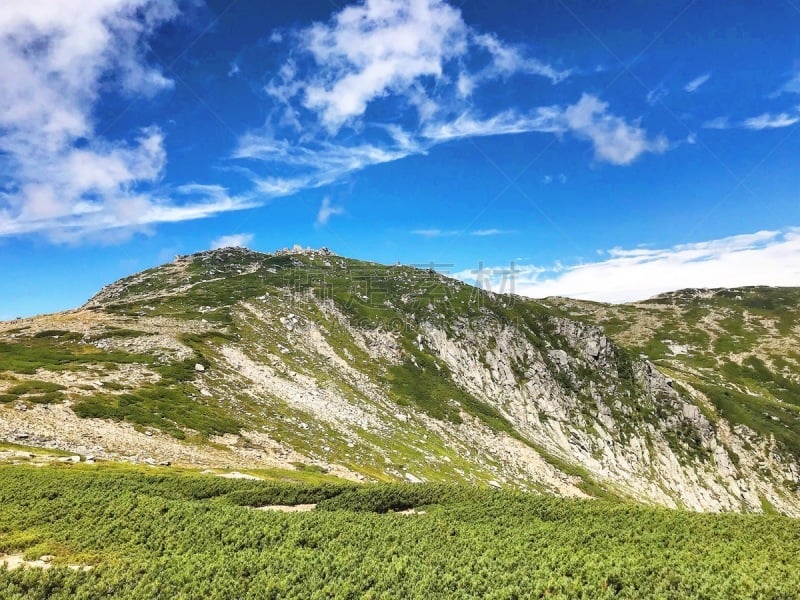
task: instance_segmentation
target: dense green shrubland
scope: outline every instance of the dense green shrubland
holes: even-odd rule
[[[0,571],[0,597],[6,599],[87,598],[669,598],[796,598],[800,587],[800,523],[784,517],[700,514],[601,501],[578,501],[486,489],[435,485],[403,485],[301,484],[224,479],[183,472],[71,466],[55,468],[0,468],[0,552],[24,552],[28,558],[54,553],[55,569]],[[253,510],[243,505],[311,503],[320,502],[317,511],[292,514]],[[68,564],[95,564],[87,573],[58,567]],[[425,514],[402,515],[391,512],[422,505]]]

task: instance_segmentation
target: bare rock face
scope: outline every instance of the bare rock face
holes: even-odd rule
[[[549,349],[543,355],[522,331],[513,331],[486,320],[475,327],[460,322],[455,339],[443,330],[427,325],[424,338],[431,349],[446,362],[458,383],[484,402],[496,404],[517,430],[538,445],[587,469],[594,475],[639,500],[700,510],[760,510],[760,492],[778,495],[782,511],[797,515],[799,499],[779,493],[780,487],[754,469],[741,473],[733,464],[729,454],[730,440],[718,433],[695,399],[676,390],[673,382],[648,361],[628,359],[598,328],[557,318],[551,323],[563,346]],[[793,463],[789,462],[773,473],[776,478],[791,472]],[[528,365],[521,380],[513,366],[516,362]],[[487,351],[485,339],[496,339],[496,347]]]

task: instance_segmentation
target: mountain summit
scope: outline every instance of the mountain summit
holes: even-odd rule
[[[247,468],[278,468],[323,471],[354,480],[460,481],[573,496],[617,496],[642,502],[704,510],[778,511],[799,516],[800,410],[796,316],[800,302],[799,290],[766,288],[676,292],[638,304],[614,306],[555,298],[541,301],[483,291],[424,268],[379,265],[338,256],[328,250],[293,249],[264,255],[237,247],[188,255],[108,285],[78,310],[0,324],[0,437],[110,460]]]

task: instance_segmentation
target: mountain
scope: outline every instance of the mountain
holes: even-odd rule
[[[270,254],[227,248],[186,256],[108,285],[78,310],[0,324],[0,440],[79,453],[86,459],[194,465],[208,468],[275,469],[327,473],[352,480],[456,481],[574,496],[612,496],[647,503],[698,510],[774,511],[800,516],[800,356],[797,343],[800,289],[685,290],[636,304],[615,306],[556,298],[539,301],[482,291],[427,269],[382,265],[340,257],[326,250],[286,250]]]

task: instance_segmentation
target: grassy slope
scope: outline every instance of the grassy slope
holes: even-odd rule
[[[75,399],[74,410],[80,415],[112,418],[159,428],[181,439],[189,432],[200,444],[210,434],[236,432],[244,422],[306,452],[314,450],[292,423],[295,418],[311,420],[276,402],[236,395],[234,403],[201,396],[194,380],[193,363],[213,364],[219,344],[234,343],[279,355],[294,370],[356,397],[355,389],[333,369],[307,356],[281,353],[280,327],[243,317],[235,302],[261,303],[272,312],[290,309],[321,325],[337,354],[375,381],[386,382],[386,392],[399,406],[411,405],[438,419],[459,422],[461,410],[471,414],[494,430],[522,438],[497,410],[456,386],[446,366],[436,356],[415,345],[421,322],[432,323],[451,333],[457,321],[476,323],[489,314],[498,321],[515,325],[548,361],[547,347],[574,351],[551,331],[550,315],[559,313],[600,324],[628,350],[617,352],[617,391],[603,398],[623,427],[622,435],[664,418],[663,407],[644,405],[630,374],[630,357],[643,352],[664,370],[705,393],[724,417],[775,439],[796,456],[800,456],[799,355],[792,345],[779,352],[764,341],[796,340],[795,321],[800,303],[800,291],[765,289],[723,291],[708,299],[684,292],[639,305],[613,306],[571,301],[557,302],[555,311],[535,302],[494,297],[428,271],[401,266],[391,267],[337,257],[298,255],[269,256],[238,250],[198,254],[181,263],[167,265],[127,278],[113,295],[101,296],[103,309],[119,315],[170,317],[190,325],[205,321],[212,333],[183,335],[181,339],[195,352],[193,357],[177,364],[162,364],[152,357],[98,350],[79,334],[67,331],[41,332],[32,337],[21,332],[12,343],[0,341],[0,373],[33,373],[38,366],[56,370],[86,368],[110,369],[127,362],[140,362],[161,376],[160,382],[133,389],[111,390]],[[332,301],[355,326],[395,332],[408,360],[398,365],[380,364],[362,351],[340,324],[303,298]],[[316,435],[329,439],[330,456],[321,457],[381,471],[382,457],[348,449],[346,441],[321,423],[312,424]],[[61,389],[22,382],[0,395],[0,401],[59,402],[66,397]],[[577,373],[577,379],[566,377],[550,363],[546,365],[558,382],[584,402],[587,424],[596,416],[597,404],[585,391],[593,373]],[[667,440],[691,460],[701,452],[694,438],[677,432]],[[390,442],[397,454],[424,471],[425,456],[398,439]],[[136,337],[137,331],[117,328],[97,335],[102,337]],[[667,341],[691,347],[690,354],[672,356]],[[435,455],[442,449],[419,438],[422,448]],[[523,384],[526,365],[514,365]],[[453,469],[468,467],[454,456]]]
[[[482,489],[445,486],[380,485],[364,487],[332,484],[303,485],[271,482],[235,481],[172,471],[72,467],[54,468],[0,467],[0,552],[24,552],[29,559],[54,553],[56,564],[95,564],[88,573],[62,569],[0,572],[0,596],[7,599],[168,597],[173,598],[536,598],[727,598],[740,597],[793,598],[800,587],[800,523],[783,517],[700,514],[654,509],[602,501],[584,502]],[[289,514],[256,511],[239,505],[320,502],[316,512]],[[390,511],[424,505],[425,514],[405,516]]]
[[[458,423],[463,410],[493,429],[528,443],[494,407],[482,402],[455,384],[446,365],[431,353],[415,345],[423,322],[435,324],[452,334],[456,322],[475,322],[489,315],[500,322],[518,327],[532,345],[538,347],[552,374],[571,390],[584,392],[552,365],[546,350],[551,347],[574,351],[552,332],[551,311],[535,302],[488,295],[476,289],[427,270],[403,266],[388,266],[340,257],[311,256],[302,254],[271,256],[236,250],[194,255],[177,276],[166,268],[153,269],[131,279],[107,309],[118,314],[165,316],[189,320],[204,318],[232,333],[239,341],[253,346],[265,343],[295,370],[323,382],[337,376],[318,364],[309,365],[304,356],[296,363],[292,354],[279,353],[277,342],[269,343],[270,329],[255,330],[236,316],[231,300],[270,303],[274,315],[287,307],[313,320],[328,332],[328,341],[340,356],[377,381],[388,382],[387,394],[401,406],[410,405],[435,418]],[[341,327],[304,301],[309,297],[334,303],[355,327],[395,332],[407,359],[399,365],[383,366],[364,354]],[[584,470],[569,467],[569,472],[581,478],[584,490],[593,494],[603,491]],[[428,473],[422,460],[416,468],[434,480],[441,478],[442,464]],[[611,404],[618,396],[628,405],[635,390],[625,388],[607,402]],[[544,453],[549,462],[563,471],[566,464]],[[138,299],[139,294],[156,291],[163,295],[158,298]],[[455,457],[454,467],[471,469]],[[587,407],[597,411],[594,401],[586,397]],[[525,365],[518,365],[521,385]],[[636,415],[626,415],[623,419],[632,423]],[[438,455],[442,448],[429,448]],[[274,421],[264,425],[272,429]],[[401,450],[408,457],[408,447]]]
[[[412,267],[392,267],[337,257],[315,260],[306,255],[270,256],[235,250],[196,255],[183,268],[157,267],[123,280],[118,293],[102,302],[105,311],[128,317],[169,317],[193,327],[202,319],[213,329],[205,334],[182,334],[179,339],[194,351],[194,356],[178,363],[164,363],[152,356],[102,351],[90,343],[109,338],[135,337],[141,332],[118,328],[88,336],[65,330],[36,333],[18,331],[12,343],[0,344],[0,375],[33,374],[38,367],[55,371],[91,367],[101,374],[126,363],[140,363],[160,376],[158,383],[132,388],[105,387],[102,392],[71,398],[76,415],[128,421],[140,427],[155,427],[183,440],[188,432],[195,443],[202,443],[208,435],[237,432],[244,422],[251,430],[259,428],[300,451],[340,463],[379,479],[388,478],[383,452],[376,452],[367,444],[354,450],[348,446],[349,441],[326,425],[275,400],[234,393],[234,402],[200,396],[193,364],[214,364],[219,344],[236,343],[245,348],[269,350],[297,372],[308,375],[323,385],[334,385],[351,397],[356,395],[349,382],[327,364],[315,362],[314,357],[281,353],[280,325],[242,317],[236,302],[267,303],[272,314],[281,314],[287,307],[322,326],[335,352],[374,380],[387,382],[387,394],[400,406],[410,405],[440,419],[460,422],[459,410],[465,410],[494,429],[520,437],[497,410],[458,388],[442,362],[413,346],[421,319],[447,323],[455,317],[479,317],[483,298],[464,285]],[[462,479],[458,471],[484,481],[493,478],[488,472],[443,446],[440,439],[408,424],[393,438],[367,439],[389,453],[393,460],[429,480]],[[404,350],[416,359],[396,366],[381,365],[361,350],[340,323],[320,311],[317,304],[304,301],[309,297],[334,302],[356,327],[398,331]],[[21,393],[14,385],[0,401],[59,402],[70,397],[55,389],[37,395]],[[448,456],[449,462],[431,465],[425,455]],[[297,429],[296,419],[313,424],[309,434]],[[327,454],[320,455],[319,439],[326,439]]]

